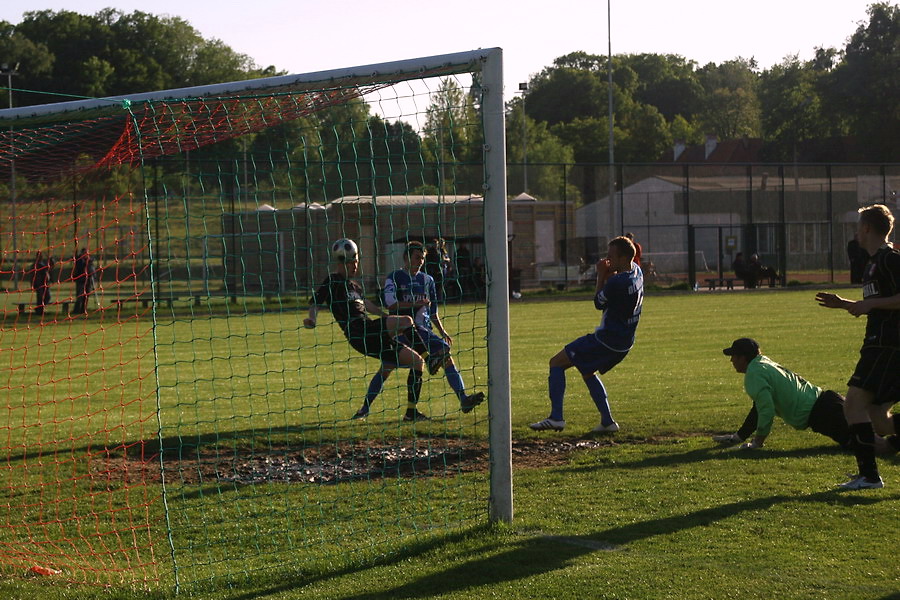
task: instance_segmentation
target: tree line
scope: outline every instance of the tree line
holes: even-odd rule
[[[678,140],[697,145],[710,133],[723,140],[743,137],[764,139],[764,160],[778,162],[797,160],[798,148],[831,138],[854,138],[862,161],[900,163],[900,7],[887,1],[868,6],[868,20],[860,23],[843,48],[816,48],[812,61],[787,56],[780,64],[761,70],[753,57],[700,65],[684,57],[670,54],[613,55],[612,86],[616,162],[655,162]],[[17,25],[0,20],[0,62],[19,69],[15,78],[16,106],[207,84],[282,74],[274,66],[260,67],[219,40],[207,40],[182,18],[106,9],[92,15],[46,10],[28,12]],[[387,122],[360,100],[195,154],[195,161],[229,154],[252,157],[265,151],[274,165],[271,148],[278,147],[285,163],[318,165],[303,171],[301,185],[324,198],[400,185],[407,191],[462,193],[480,190],[480,169],[464,167],[479,162],[478,97],[447,78],[432,95],[423,126],[417,130],[403,121]],[[514,98],[507,105],[508,162],[533,163],[605,163],[608,159],[608,57],[575,51],[559,58],[530,79],[527,93]],[[389,164],[419,157],[414,176],[398,183],[375,167],[334,178],[342,157],[351,156],[368,165]],[[256,186],[276,188],[284,174],[274,173]],[[822,153],[813,160],[834,161]]]

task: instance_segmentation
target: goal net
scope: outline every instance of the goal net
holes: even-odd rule
[[[200,589],[328,573],[492,520],[511,520],[506,209],[501,52],[497,49],[114,98],[0,110],[0,260],[2,389],[6,400],[3,490],[8,501],[0,521],[0,572],[63,582]],[[334,268],[328,246],[338,238],[352,238],[360,248],[359,282],[366,298],[378,303],[387,274],[404,266],[404,247],[410,240],[445,249],[444,259],[424,265],[437,279],[439,319],[452,338],[452,359],[425,376],[416,409],[431,420],[408,422],[408,370],[397,369],[379,385],[380,362],[355,352],[326,309],[313,330],[303,326],[312,292]],[[468,411],[465,399],[480,391],[489,401]],[[367,419],[353,419],[366,398],[373,401]]]

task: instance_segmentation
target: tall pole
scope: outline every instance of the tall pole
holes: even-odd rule
[[[528,172],[527,149],[527,128],[525,108],[525,100],[528,88],[528,83],[519,83],[519,91],[522,95],[522,134],[523,138],[522,142],[523,150],[523,192],[527,194],[528,192]]]
[[[614,120],[612,66],[611,23],[611,0],[607,0],[608,16],[608,63],[607,67],[608,81],[608,95],[609,147],[609,165],[608,169],[609,187],[609,210],[608,241],[612,239],[616,236],[616,224],[615,193],[616,189],[615,178],[614,153]]]
[[[12,228],[11,232],[13,247],[13,273],[12,284],[13,290],[18,290],[18,264],[17,241],[17,204],[16,181],[15,158],[15,149],[13,136],[14,132],[13,126],[10,124],[10,145],[12,149],[10,164],[10,188],[12,212]],[[17,73],[18,64],[11,68],[7,63],[0,65],[0,72],[5,72],[7,76],[8,87],[9,109],[13,108],[12,76],[19,74]]]
[[[488,322],[492,325],[488,341],[488,386],[490,453],[490,521],[511,523],[513,516],[510,367],[509,334],[509,298],[506,170],[502,56],[500,48],[489,51],[484,64],[484,96],[482,104],[485,116],[485,160],[486,174],[484,204],[484,231],[488,273]]]

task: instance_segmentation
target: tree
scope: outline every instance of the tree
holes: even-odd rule
[[[92,97],[128,94],[256,77],[262,73],[249,57],[235,52],[219,40],[206,40],[184,20],[176,17],[160,17],[137,11],[127,14],[114,9],[105,9],[92,16],[82,15],[75,12],[46,10],[27,12],[19,25],[0,24],[0,48],[21,63],[21,81],[23,86],[46,94],[29,96],[23,100],[30,104],[66,100],[72,95]]]
[[[700,81],[705,90],[705,99],[697,118],[708,134],[712,133],[723,139],[745,137],[759,137],[761,133],[761,112],[757,94],[758,76],[755,70],[757,66],[755,59],[738,58],[718,65],[711,63],[699,70]]]
[[[561,196],[560,169],[558,165],[574,162],[574,154],[571,148],[565,144],[549,130],[546,123],[537,123],[524,113],[522,99],[516,98],[508,104],[506,125],[507,159],[513,173],[527,159],[527,163],[533,165],[554,165],[548,168],[540,167],[528,168],[528,190],[523,190],[541,200],[559,199]],[[510,173],[510,189],[517,189],[517,182]],[[569,197],[574,197],[575,190],[571,189],[566,192]]]
[[[439,87],[432,95],[431,103],[427,109],[422,144],[426,160],[434,163],[439,182],[438,186],[442,193],[481,193],[481,169],[467,168],[467,164],[480,164],[481,152],[480,121],[472,95],[465,93],[455,78],[448,77],[441,80]]]
[[[816,68],[817,62],[803,63],[794,55],[763,73],[760,79],[759,92],[763,131],[766,141],[767,159],[778,161],[797,161],[797,145],[808,139],[823,138],[842,133],[837,123],[824,118],[822,112],[822,101],[819,91],[819,81],[823,73]]]
[[[847,44],[842,62],[833,70],[828,79],[827,98],[851,124],[851,131],[858,136],[868,151],[868,160],[896,162],[900,160],[900,147],[896,144],[900,136],[900,104],[897,100],[900,96],[900,7],[883,2],[871,5],[868,10],[869,22],[860,25]]]
[[[679,114],[689,120],[700,109],[704,93],[696,72],[696,63],[677,55],[641,54],[618,57],[622,64],[635,72],[636,88],[632,96],[637,102],[655,107],[669,123]]]

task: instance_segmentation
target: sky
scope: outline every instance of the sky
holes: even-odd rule
[[[612,54],[678,54],[701,65],[719,63],[739,57],[756,59],[761,69],[771,67],[791,55],[810,60],[816,47],[843,48],[860,23],[868,22],[867,8],[873,0],[753,0],[743,3],[716,0],[616,0],[600,1],[574,0],[501,2],[496,0],[457,0],[451,3],[402,0],[379,3],[357,0],[261,0],[237,2],[229,0],[157,0],[151,3],[128,0],[88,0],[68,1],[32,0],[26,2],[7,1],[0,4],[0,19],[17,24],[26,10],[69,10],[90,15],[110,6],[127,13],[137,10],[158,15],[179,16],[191,24],[205,39],[218,38],[236,51],[250,56],[260,67],[270,66],[295,74],[493,47],[503,48],[505,98],[517,92],[519,84],[551,64],[555,58],[576,51],[605,55],[609,48],[607,7],[611,15]]]

